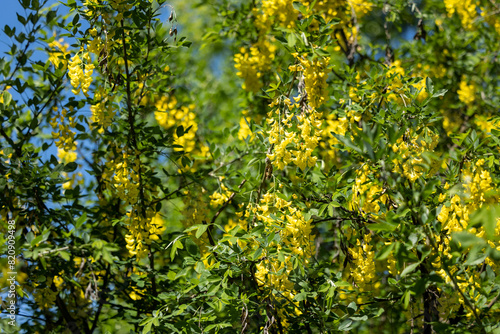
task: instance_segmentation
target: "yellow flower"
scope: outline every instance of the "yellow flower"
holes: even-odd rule
[[[271,63],[275,56],[276,46],[267,40],[261,40],[249,48],[241,48],[239,53],[234,56],[235,67],[238,71],[237,74],[239,77],[244,79],[243,89],[253,92],[257,92],[262,86],[260,79],[265,71],[269,70]]]
[[[458,14],[461,20],[463,26],[467,29],[472,29],[474,19],[478,15],[476,7],[474,0],[444,0],[445,6],[449,17],[453,16],[454,12]]]
[[[476,89],[474,84],[467,84],[467,79],[464,75],[459,85],[459,90],[457,91],[459,99],[463,102],[468,105],[471,105],[475,100],[475,91]]]

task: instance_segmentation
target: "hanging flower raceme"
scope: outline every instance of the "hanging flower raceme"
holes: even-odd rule
[[[116,107],[113,102],[114,96],[108,94],[104,87],[100,87],[95,90],[94,101],[90,108],[92,115],[91,121],[97,124],[97,129],[101,134],[112,124],[114,116],[116,115]]]
[[[434,260],[433,265],[439,275],[451,286],[453,286],[451,279],[443,266],[443,262],[453,258],[452,250],[450,244],[452,233],[466,231],[475,235],[480,238],[485,237],[485,231],[482,226],[478,228],[473,227],[469,227],[470,219],[470,215],[475,211],[481,208],[485,204],[493,203],[498,200],[488,194],[494,189],[493,182],[489,171],[485,169],[485,159],[479,159],[474,163],[467,163],[463,171],[463,192],[460,197],[459,194],[455,194],[450,198],[444,194],[439,198],[442,202],[448,199],[441,207],[437,219],[442,225],[441,230],[441,234],[436,236],[436,242],[438,246],[439,256]],[[456,275],[460,268],[453,264],[449,269],[451,275],[456,276],[458,287],[467,294],[468,298],[476,302],[481,296],[480,289],[480,273],[474,270],[473,267],[467,267],[465,273]],[[484,263],[488,265],[494,270],[498,268],[498,264],[489,257],[484,258]],[[500,242],[489,239],[487,241],[489,246],[500,251]],[[455,310],[461,305],[468,306],[461,295],[458,295],[458,304],[452,306]],[[496,226],[494,231],[495,237],[500,236],[500,219],[497,219]],[[467,316],[471,318],[472,312],[468,310]],[[445,190],[450,189],[447,183],[444,187]]]
[[[57,107],[53,107],[53,111],[56,112],[55,116],[51,119],[50,124],[54,130],[51,133],[57,147],[62,149],[66,151],[72,151],[76,150],[75,138],[76,134],[72,129],[76,127],[76,121],[74,116],[68,116],[68,109],[63,109],[60,113]],[[74,109],[71,106],[69,113],[72,114]]]
[[[77,158],[77,154],[76,151],[67,151],[63,149],[59,148],[58,149],[58,157],[60,162],[64,164],[67,164],[71,162],[75,162]],[[79,178],[78,183],[83,185],[84,181],[80,172],[77,173],[72,173],[71,178],[66,182],[62,185],[63,189],[71,189],[73,186],[77,181],[77,177]],[[68,173],[66,172],[62,172],[62,177],[66,178],[68,177]],[[77,144],[75,141],[75,145]]]
[[[266,31],[275,23],[288,28],[292,28],[295,27],[298,15],[298,12],[294,8],[292,2],[287,0],[263,0],[260,10],[256,8],[253,10],[256,17],[255,24],[260,31]]]
[[[127,244],[127,248],[131,256],[135,255],[139,259],[145,256],[149,250],[148,246],[154,241],[158,240],[165,229],[163,220],[160,215],[151,208],[144,209],[138,205],[134,205],[131,210],[127,212],[127,224],[128,232],[125,237],[125,240]]]
[[[198,125],[196,121],[196,114],[192,111],[196,108],[194,104],[177,108],[177,101],[175,97],[162,96],[155,104],[157,110],[155,113],[155,118],[160,126],[167,129],[176,126],[182,126],[186,132],[181,137],[177,136],[177,133],[174,134],[174,145],[183,146],[175,149],[179,150],[183,150],[186,152],[190,152],[194,150],[197,143],[196,140],[196,133],[198,129]]]
[[[463,76],[459,86],[459,90],[457,92],[460,101],[464,102],[468,106],[473,104],[475,100],[476,86],[473,84],[468,84],[468,82],[467,77]]]
[[[265,71],[269,70],[271,63],[275,57],[276,47],[272,42],[266,40],[262,40],[248,48],[240,47],[240,53],[238,53],[234,56],[235,68],[239,71],[236,73],[238,77],[243,78],[244,82],[242,88],[251,92],[257,92],[262,87],[262,83],[260,80]]]
[[[476,5],[474,0],[444,0],[445,6],[449,17],[451,17],[456,13],[460,17],[463,27],[467,29],[472,29],[474,19],[478,15]]]
[[[393,160],[394,167],[394,171],[403,175],[412,182],[414,182],[423,175],[426,169],[423,165],[424,161],[422,154],[425,152],[433,152],[439,141],[439,136],[431,130],[426,127],[423,132],[419,135],[414,134],[420,129],[412,130],[408,130],[405,136],[401,136],[396,143],[392,145],[392,150],[396,153],[400,154],[398,158]],[[435,167],[439,167],[439,162],[436,160]],[[404,137],[412,139],[405,140]]]
[[[75,54],[72,58],[69,63],[68,72],[73,88],[72,92],[76,95],[81,91],[87,96],[89,88],[92,82],[92,77],[93,71],[95,67],[92,63],[90,56],[87,52],[82,52],[82,57],[80,58],[79,54]],[[83,59],[85,62],[84,64]]]
[[[218,191],[214,192],[210,197],[211,201],[210,200],[210,205],[213,207],[217,207],[222,205],[229,200],[229,195],[230,197],[231,193],[227,187],[222,183],[221,182],[220,188],[220,192]]]
[[[61,37],[59,40],[53,40],[55,41],[49,43],[48,45],[50,49],[49,54],[49,60],[54,66],[57,70],[62,64],[62,69],[65,69],[67,65],[66,55],[69,53],[68,50],[69,45],[68,44],[64,44],[63,45],[64,41]]]
[[[354,262],[351,265],[351,275],[360,292],[368,292],[373,290],[373,285],[376,281],[375,254],[373,247],[370,243],[372,239],[371,235],[369,233],[360,238],[357,239],[355,247],[349,249]]]
[[[386,203],[388,196],[384,193],[384,189],[379,185],[377,180],[378,174],[377,172],[372,170],[369,163],[365,163],[357,172],[355,181],[352,187],[352,197],[350,205],[351,210],[360,210],[363,215],[371,214],[374,215],[380,215],[381,206],[379,205]]]
[[[315,165],[317,161],[317,157],[312,154],[314,150],[318,145],[322,135],[321,125],[322,127],[321,115],[315,109],[303,108],[305,110],[298,115],[292,114],[291,109],[298,107],[297,103],[293,105],[289,99],[285,99],[284,103],[289,107],[282,111],[278,108],[273,109],[268,115],[268,122],[270,127],[269,133],[269,143],[274,145],[273,151],[267,155],[274,166],[281,170],[286,166],[293,163],[302,170]],[[278,104],[277,99],[269,106],[274,107]]]
[[[328,87],[326,81],[328,76],[327,73],[327,69],[330,59],[329,57],[324,57],[316,60],[308,59],[307,54],[300,56],[296,53],[293,54],[298,60],[300,64],[288,66],[290,70],[303,72],[306,94],[307,92],[307,98],[309,105],[313,108],[318,108],[328,100],[329,94],[327,88]]]
[[[312,219],[306,220],[301,211],[294,206],[293,203],[282,198],[280,193],[267,193],[263,195],[258,205],[252,209],[256,219],[256,224],[264,224],[265,235],[272,235],[279,234],[279,239],[275,238],[268,247],[276,247],[278,253],[284,255],[269,254],[265,249],[262,255],[264,260],[258,262],[256,266],[257,270],[255,276],[259,285],[266,289],[269,293],[274,290],[281,292],[275,298],[285,301],[293,300],[296,293],[294,289],[294,285],[288,278],[294,267],[294,261],[300,262],[303,266],[307,266],[315,251],[315,246],[314,241],[315,237],[312,233]],[[300,312],[297,308],[295,312]]]

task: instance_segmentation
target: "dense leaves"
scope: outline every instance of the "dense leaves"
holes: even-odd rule
[[[18,319],[15,327],[4,321],[1,329],[14,332],[115,333],[326,333],[346,331],[389,333],[497,333],[500,329],[500,193],[500,154],[499,82],[500,4],[487,0],[378,1],[289,1],[285,0],[229,1],[70,0],[56,4],[22,0],[17,25],[4,27],[2,37],[10,47],[0,59],[0,142],[2,254],[7,254],[8,220],[16,221]],[[7,256],[3,257],[2,287],[7,291]]]

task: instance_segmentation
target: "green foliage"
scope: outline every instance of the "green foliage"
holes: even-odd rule
[[[15,220],[17,301],[23,308],[14,327],[6,321],[0,325],[4,331],[38,333],[331,333],[349,331],[364,333],[496,333],[500,331],[500,250],[499,73],[500,10],[494,1],[325,1],[184,1],[72,0],[52,4],[47,1],[23,0],[16,26],[5,25],[2,36],[10,45],[0,60],[0,183],[1,253],[7,255],[9,222]],[[0,281],[4,292],[9,289],[6,256]]]

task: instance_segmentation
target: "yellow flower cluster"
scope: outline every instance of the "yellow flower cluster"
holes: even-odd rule
[[[252,210],[257,217],[257,221],[265,225],[266,233],[279,233],[280,237],[280,243],[273,241],[271,246],[276,246],[278,253],[285,249],[290,250],[305,267],[313,255],[315,250],[314,237],[311,224],[312,220],[305,220],[303,214],[297,208],[293,206],[291,201],[287,201],[280,197],[275,193],[266,193],[262,198],[259,204]],[[293,255],[285,255],[280,261],[280,257],[272,257],[267,254],[262,255],[268,257],[256,265],[257,270],[255,275],[258,283],[270,290],[275,289],[281,292],[280,294],[292,301],[296,293],[293,287],[293,283],[289,281],[288,276],[293,268],[291,259]]]
[[[357,240],[356,247],[349,249],[353,259],[353,264],[351,264],[351,276],[353,277],[354,281],[358,287],[359,292],[367,292],[372,290],[372,286],[376,279],[375,257],[375,253],[373,247],[370,243],[372,239],[371,235],[369,233],[363,236],[363,241]]]
[[[453,232],[462,231],[467,228],[469,217],[469,208],[462,205],[460,196],[454,195],[451,199],[449,207],[445,205],[442,206],[439,214],[437,220],[442,223],[442,230],[446,230],[447,234]],[[446,256],[451,256],[449,253],[449,238],[444,238],[443,242],[439,245],[439,249],[440,253]],[[441,241],[439,236],[437,237],[439,243]]]
[[[307,97],[309,104],[312,108],[318,108],[328,100],[328,93],[326,80],[328,76],[326,72],[330,59],[329,57],[324,57],[318,60],[310,60],[305,57],[307,56],[299,57],[297,53],[293,55],[299,58],[300,65],[293,65],[288,68],[293,71],[303,71],[306,93],[307,91]]]
[[[69,45],[67,44],[61,44],[65,41],[61,38],[59,40],[55,40],[49,43],[48,46],[50,48],[49,55],[49,60],[54,66],[57,70],[62,64],[62,69],[65,69],[67,65],[67,61],[65,57],[68,53],[68,49]]]
[[[115,21],[121,21],[124,17],[124,13],[132,8],[134,4],[129,4],[129,1],[125,0],[109,0],[108,3],[115,12],[106,12],[99,10],[104,8],[101,4],[101,0],[85,0],[82,4],[87,7],[85,12],[88,16],[93,17],[97,15],[101,15],[106,24],[110,24],[112,19]]]
[[[117,12],[116,16],[113,18],[117,21],[121,21],[125,12],[130,10],[133,6],[128,0],[110,0],[109,3],[113,9]]]
[[[229,237],[233,236],[230,233],[232,230],[238,227],[246,231],[247,229],[247,221],[242,219],[234,220],[230,218],[229,218],[224,226],[224,231],[226,232],[223,237]],[[238,244],[240,248],[245,249],[248,242],[241,240],[238,237],[237,241],[237,245]],[[244,215],[245,211],[241,212],[237,212],[236,214]],[[232,241],[228,241],[231,246],[233,243]]]
[[[360,210],[364,214],[369,214],[378,215],[380,210],[379,202],[384,203],[388,200],[387,194],[383,194],[384,189],[375,182],[377,173],[371,170],[368,163],[365,163],[357,172],[357,176],[352,187],[352,198],[350,204],[351,210]],[[373,174],[374,180],[370,179],[370,174]]]
[[[220,188],[221,192],[215,191],[210,197],[211,200],[210,205],[213,207],[217,207],[222,205],[226,202],[227,202],[231,193],[227,187],[222,183],[221,182]]]
[[[391,252],[387,259],[387,267],[389,274],[390,274],[395,277],[396,276],[400,274],[400,270],[398,270],[397,265],[397,261],[393,253],[394,252]]]
[[[53,111],[58,113],[51,119],[49,123],[55,131],[51,132],[53,138],[57,147],[65,150],[66,151],[71,151],[76,150],[75,137],[76,133],[70,129],[76,127],[75,117],[69,116],[67,118],[68,110],[64,109],[59,113],[57,107],[53,107]],[[74,111],[71,107],[69,111]],[[70,122],[66,123],[66,118]]]
[[[456,274],[460,270],[454,265],[450,270],[450,274],[455,277],[459,289],[464,292],[465,295],[474,302],[477,302],[481,295],[479,291],[481,288],[480,281],[481,283],[480,273],[469,268],[462,272],[462,274]],[[447,308],[442,307],[439,309],[440,313],[450,314],[457,311],[460,307],[460,305],[465,306],[466,304],[461,294],[456,293],[448,294],[442,293],[440,300],[448,300],[444,302]],[[452,280],[446,273],[443,268],[436,272],[440,275],[447,284],[452,285]],[[474,315],[469,308],[466,308],[467,311],[466,316],[470,318]],[[436,266],[436,262],[432,264]]]
[[[264,39],[259,41],[248,49],[243,47],[241,48],[239,53],[234,56],[235,67],[238,71],[237,76],[245,80],[241,88],[251,92],[257,92],[262,86],[260,79],[265,71],[269,70],[271,63],[275,56],[276,46],[270,42]]]
[[[275,145],[272,153],[267,156],[278,169],[282,170],[287,165],[293,162],[298,167],[303,171],[308,167],[313,167],[317,161],[317,157],[312,155],[313,150],[317,147],[320,140],[322,131],[321,129],[322,123],[320,114],[313,109],[307,110],[298,115],[291,113],[282,117],[278,108],[276,110],[269,112],[267,121],[270,125],[269,136],[269,143]],[[296,130],[292,129],[294,122],[292,122],[293,117],[297,119]],[[288,99],[284,102],[291,108],[291,103]],[[269,106],[273,107],[279,102],[275,101]],[[290,149],[288,145],[293,145],[294,149]],[[285,131],[287,127],[292,131]]]
[[[319,113],[317,113],[314,109],[296,116],[299,123],[297,127],[300,131],[296,143],[298,149],[292,151],[295,157],[293,161],[301,170],[305,170],[308,167],[313,167],[317,161],[317,157],[312,155],[313,150],[317,147],[322,133],[321,128],[322,124]]]
[[[102,40],[98,35],[97,37],[97,29],[93,28],[90,31],[91,36],[94,37],[87,45],[87,50],[97,56],[100,56],[103,48],[104,48],[104,44]]]
[[[500,131],[500,123],[499,119],[492,118],[492,116],[490,115],[481,115],[481,114],[474,117],[474,122],[483,132],[486,136],[490,136],[489,133],[491,133],[493,129]]]
[[[112,123],[113,119],[116,114],[116,107],[113,103],[114,97],[108,95],[106,91],[103,87],[99,87],[95,91],[93,104],[89,107],[92,113],[91,121],[97,124],[98,131],[102,134]]]
[[[496,12],[497,10],[494,6],[490,9],[486,10],[486,8],[481,7],[481,15],[488,24],[489,26],[493,27],[498,34],[500,34],[500,19],[497,13]]]
[[[459,85],[459,90],[457,91],[458,95],[460,101],[464,102],[467,105],[472,105],[475,100],[475,94],[476,88],[474,84],[470,84],[470,86],[467,82],[467,79],[464,75]]]
[[[481,238],[485,235],[485,231],[482,227],[478,229],[474,228],[468,228],[469,220],[469,214],[486,204],[495,198],[488,198],[487,195],[493,188],[493,183],[489,172],[483,168],[485,163],[484,159],[479,159],[474,165],[470,164],[462,171],[463,175],[463,187],[465,191],[462,198],[457,194],[453,195],[450,201],[450,206],[443,205],[437,218],[442,225],[441,231],[445,234],[436,236],[439,253],[444,257],[451,258],[450,240],[450,236],[452,232],[468,231]],[[461,290],[466,292],[471,299],[477,301],[480,295],[476,288],[479,288],[478,282],[480,281],[478,273],[467,269],[464,275],[457,275],[458,284]],[[439,257],[432,263],[438,274],[448,283],[452,283],[450,279],[443,268],[441,263],[443,259]],[[494,271],[498,265],[489,257],[485,259],[485,263],[491,266]],[[487,240],[488,244],[493,248],[500,250],[500,243]],[[495,231],[495,236],[500,236],[500,219],[498,219]],[[453,274],[460,269],[454,266],[450,269]],[[462,297],[458,295],[458,301],[464,306],[464,301]],[[446,184],[444,188],[448,189],[450,185]],[[466,316],[471,316],[470,311]]]
[[[155,113],[155,118],[159,125],[166,129],[182,126],[184,130],[184,134],[180,137],[177,135],[177,131],[174,131],[174,145],[178,145],[173,150],[189,153],[196,157],[207,158],[209,154],[209,147],[197,140],[196,135],[198,128],[198,124],[196,121],[196,115],[193,111],[196,105],[192,104],[185,106],[177,107],[178,102],[175,96],[163,96],[154,103],[157,109]],[[180,171],[185,171],[189,170],[193,172],[196,171],[199,161],[196,161],[191,168],[188,166],[184,166]]]
[[[238,211],[234,213],[238,218],[237,222],[230,218],[224,227],[226,232],[230,232],[231,230],[237,226],[246,231],[247,229],[248,219],[250,216],[250,212],[249,208],[244,208],[244,204],[239,204],[239,209],[242,211]]]
[[[58,157],[61,162],[67,164],[67,163],[76,161],[77,157],[77,155],[76,151],[67,151],[63,149],[59,148],[58,149]]]
[[[319,14],[328,22],[334,18],[341,18],[341,25],[350,25],[351,21],[352,13],[353,9],[358,19],[366,14],[370,11],[372,6],[371,2],[364,0],[349,1],[341,0],[321,0],[315,1],[301,0],[300,2],[309,9],[309,13],[314,14]],[[298,19],[299,12],[296,10],[294,20]],[[290,7],[294,8],[289,1]]]
[[[445,6],[449,17],[452,17],[456,13],[458,14],[461,20],[463,27],[467,29],[472,29],[474,19],[477,15],[477,10],[476,5],[474,0],[444,0]]]
[[[51,288],[47,287],[45,288],[35,288],[33,292],[34,299],[37,305],[43,310],[47,310],[54,306],[58,292],[56,291],[52,291]]]
[[[262,0],[262,4],[261,11],[254,9],[254,11],[256,18],[255,24],[260,31],[264,31],[268,30],[273,23],[277,23],[281,26],[289,28],[293,28],[298,17],[298,12],[294,9],[291,1],[287,0]]]
[[[81,57],[77,54],[75,54],[70,61],[68,66],[69,71],[68,75],[69,75],[73,88],[72,90],[73,94],[77,95],[81,90],[85,96],[89,96],[87,95],[91,82],[92,84],[92,76],[95,66],[92,64],[90,56],[87,52],[83,52]],[[82,60],[82,58],[83,58],[86,62],[85,66]]]
[[[58,157],[60,162],[65,164],[76,161],[77,157],[77,155],[76,151],[66,151],[60,148],[58,148]],[[69,180],[62,185],[63,189],[71,189],[73,185],[76,181],[76,176],[80,177],[83,175],[80,173],[73,173],[70,180]],[[68,174],[64,171],[61,176],[67,178]],[[78,184],[83,184],[84,181],[81,177],[78,182]]]
[[[413,131],[407,131],[407,137],[413,138],[409,140],[404,140],[404,136],[400,137],[395,144],[392,145],[392,151],[400,153],[401,161],[398,159],[393,160],[394,166],[394,172],[401,173],[412,182],[415,182],[424,173],[425,169],[421,164],[425,163],[421,155],[426,151],[432,152],[439,142],[439,136],[426,128],[425,131],[430,139],[427,141],[420,136],[415,136]]]
[[[417,69],[419,70],[420,74],[420,76],[424,77],[428,76],[425,74],[429,74],[432,78],[442,78],[446,76],[447,72],[447,70],[445,66],[434,65],[432,66],[428,64],[424,65],[424,66],[420,63],[417,64]],[[447,52],[446,48],[443,52],[443,53],[447,53]]]
[[[120,154],[114,159],[109,159],[106,163],[106,171],[107,175],[102,178],[107,181],[110,188],[110,190],[116,193],[119,198],[125,202],[125,205],[134,205],[139,201],[140,173],[140,163],[138,158],[133,156],[125,150]]]
[[[386,75],[388,78],[394,76],[388,88],[389,93],[388,98],[389,100],[404,104],[408,103],[410,99],[407,95],[409,92],[402,89],[403,85],[401,80],[405,75],[405,71],[400,60],[396,60],[389,69]],[[419,91],[417,97],[417,101],[421,102],[428,97],[428,93],[425,88],[426,76],[421,80],[410,85]]]
[[[196,145],[196,133],[198,129],[198,125],[195,121],[196,115],[193,111],[196,105],[192,104],[188,106],[181,106],[180,108],[176,108],[177,102],[176,98],[163,96],[155,104],[157,110],[155,113],[155,118],[160,126],[168,129],[174,126],[183,126],[185,132],[190,127],[191,127],[189,131],[184,133],[184,136],[179,137],[174,133],[174,144],[177,145],[182,146],[182,148],[176,148],[176,150],[184,150],[185,152],[189,152],[193,151]]]
[[[300,12],[294,9],[292,1],[286,0],[262,0],[262,6],[253,10],[255,17],[255,25],[261,32],[265,32],[274,24],[288,28],[292,28],[296,26],[296,22],[299,18]],[[343,24],[349,23],[354,9],[357,18],[359,18],[367,14],[371,9],[371,3],[365,0],[349,1],[342,0],[330,1],[326,0],[312,1],[301,0],[302,5],[309,8],[310,14],[320,14],[327,22],[334,18],[340,18]]]
[[[249,126],[250,120],[248,117],[248,112],[243,110],[242,115],[242,116],[239,123],[240,127],[240,128],[238,132],[238,139],[243,140],[244,140],[248,137],[250,137],[249,139],[250,143],[254,138],[255,136],[252,132]]]
[[[36,303],[42,310],[46,310],[50,308],[55,305],[56,298],[60,290],[62,290],[64,281],[61,277],[56,275],[56,276],[47,278],[46,283],[47,286],[44,288],[39,288],[39,283],[34,282],[34,288],[32,292]],[[52,285],[54,285],[56,289],[55,292],[52,288]]]
[[[489,172],[482,167],[485,163],[485,159],[479,159],[472,170],[467,170],[463,171],[464,184],[463,185],[470,201],[469,206],[470,210],[475,210],[483,205],[487,201],[486,194],[492,190],[493,190],[492,183],[492,179]]]
[[[141,289],[134,285],[132,287],[132,291],[128,292],[131,299],[135,301],[143,299],[142,298],[142,296],[146,294],[146,289]],[[130,270],[127,276],[129,277],[133,274],[140,276],[144,276],[144,278],[146,274],[134,266],[131,272]]]
[[[148,208],[144,210],[139,206],[133,206],[131,210],[126,214],[129,219],[128,226],[128,232],[125,236],[126,246],[131,256],[136,255],[138,259],[147,254],[148,250],[147,245],[150,245],[154,240],[158,240],[165,229],[164,223],[159,213],[156,213],[154,209]]]

